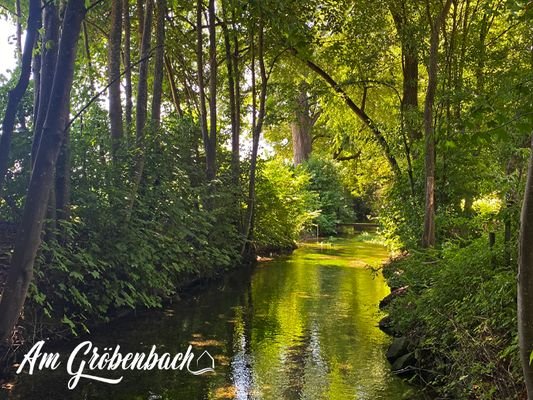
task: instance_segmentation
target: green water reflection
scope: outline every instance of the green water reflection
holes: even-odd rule
[[[262,399],[266,400],[359,399],[403,399],[416,398],[411,388],[391,374],[384,355],[390,339],[377,328],[379,317],[376,304],[389,292],[382,277],[372,275],[365,265],[379,265],[387,256],[386,250],[379,245],[353,238],[335,240],[327,244],[306,244],[289,257],[260,264],[253,273],[242,272],[188,299],[163,310],[144,313],[115,322],[85,338],[102,347],[121,345],[122,351],[147,352],[154,343],[160,352],[166,351],[172,353],[184,351],[191,343],[197,355],[207,349],[216,359],[215,373],[195,377],[183,371],[148,371],[104,372],[99,374],[110,378],[125,375],[119,386],[84,380],[73,392],[67,389],[68,376],[65,367],[68,354],[79,342],[45,350],[63,352],[63,364],[55,371],[36,371],[33,376],[21,375],[11,391],[1,391],[0,399],[173,399]]]

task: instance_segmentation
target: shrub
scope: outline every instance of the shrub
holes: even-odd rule
[[[265,249],[277,249],[292,248],[303,230],[310,225],[319,212],[315,208],[318,202],[317,194],[308,190],[310,183],[311,176],[303,169],[296,170],[279,159],[274,159],[258,163],[257,188],[257,205],[255,239],[258,247]]]
[[[420,366],[424,371],[431,371],[430,380],[442,394],[456,398],[503,399],[516,399],[521,389],[522,378],[518,357],[516,319],[516,278],[514,269],[506,266],[502,234],[494,249],[489,249],[487,238],[480,238],[463,247],[448,243],[441,251],[415,252],[410,256],[394,263],[385,270],[390,283],[395,286],[409,285],[408,294],[393,300],[389,310],[397,330],[406,333],[414,342]]]

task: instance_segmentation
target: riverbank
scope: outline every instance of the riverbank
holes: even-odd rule
[[[518,355],[516,324],[516,269],[507,263],[503,245],[489,249],[485,240],[478,239],[463,247],[449,247],[443,250],[419,251],[391,261],[382,270],[391,289],[402,288],[399,295],[391,297],[384,308],[388,314],[387,323],[391,333],[405,338],[403,353],[410,354],[409,367],[409,376],[419,383],[436,391],[442,398],[467,399],[526,399]]]

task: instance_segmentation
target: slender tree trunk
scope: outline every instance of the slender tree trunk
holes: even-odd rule
[[[403,91],[400,105],[401,119],[401,131],[407,165],[407,172],[413,198],[415,197],[415,184],[413,174],[412,161],[412,157],[417,158],[417,153],[412,151],[412,144],[420,140],[422,135],[420,129],[418,121],[418,83],[419,79],[418,56],[418,47],[412,33],[413,26],[409,19],[410,15],[406,8],[405,2],[395,3],[390,5],[390,9],[401,44],[402,58]]]
[[[217,168],[216,163],[217,126],[217,76],[218,66],[216,56],[217,56],[216,45],[216,25],[215,0],[209,0],[208,8],[209,26],[208,24],[209,38],[209,113],[210,117],[209,130],[208,152],[207,163],[207,175],[208,181],[214,180],[216,176],[216,172]]]
[[[15,87],[8,92],[8,100],[6,109],[2,124],[2,135],[0,138],[0,192],[2,191],[9,163],[9,156],[11,145],[11,141],[17,115],[19,105],[26,92],[28,86],[31,73],[32,57],[40,23],[40,0],[30,0],[29,5],[29,11],[27,23],[27,31],[24,46],[24,51],[22,56],[21,69],[19,79]]]
[[[225,48],[225,52],[228,80],[228,94],[230,109],[230,114],[232,138],[232,149],[231,168],[233,185],[234,184],[237,188],[239,180],[239,151],[238,146],[239,138],[239,134],[238,130],[239,126],[237,120],[239,118],[237,114],[237,102],[235,90],[236,88],[236,80],[238,82],[238,77],[235,76],[234,59],[232,52],[230,33],[228,28],[226,11],[224,1],[222,10],[224,22],[222,26]]]
[[[35,161],[40,142],[44,123],[47,114],[52,87],[56,65],[59,43],[59,16],[57,8],[53,2],[49,2],[44,8],[43,17],[44,34],[41,49],[41,65],[40,76],[39,99],[36,116],[34,120],[34,131],[31,156],[32,167]]]
[[[250,164],[247,210],[246,211],[246,218],[244,226],[244,230],[245,240],[242,251],[242,256],[250,256],[252,249],[253,231],[255,207],[255,190],[256,168],[258,145],[258,140],[256,148],[257,105],[257,94],[256,71],[256,59],[255,38],[255,34],[252,28],[251,33],[251,71],[252,105],[252,150]]]
[[[533,399],[533,368],[530,363],[530,356],[533,349],[533,237],[533,141],[532,144],[532,151],[530,156],[527,180],[525,189],[520,222],[519,251],[518,274],[518,329],[521,361],[528,394],[528,399]]]
[[[241,122],[241,96],[240,79],[241,79],[239,63],[240,63],[240,53],[238,32],[234,21],[233,27],[234,37],[233,70],[234,69],[233,77],[234,75],[235,95],[235,128],[232,132],[232,157],[233,179],[237,186],[240,187],[240,144]],[[235,16],[233,13],[233,17],[235,20]]]
[[[143,34],[141,48],[141,60],[143,60],[140,64],[137,91],[136,114],[136,146],[138,151],[134,168],[133,176],[134,185],[130,200],[127,216],[127,220],[130,217],[143,175],[145,158],[144,151],[145,132],[147,116],[148,96],[148,79],[149,53],[151,42],[151,37],[153,13],[153,0],[147,0],[145,12],[143,19],[144,25],[142,29]]]
[[[49,108],[32,176],[29,185],[22,220],[18,230],[15,247],[7,280],[0,303],[0,341],[4,342],[8,340],[21,312],[32,277],[35,258],[41,241],[41,232],[48,203],[48,197],[53,184],[54,171],[57,159],[64,136],[63,128],[67,125],[64,119],[68,105],[73,78],[77,43],[81,28],[81,23],[85,14],[84,0],[70,0],[66,8],[58,57]]]
[[[405,127],[408,133],[410,140],[410,144],[421,139],[422,135],[417,122],[418,108],[418,83],[419,79],[418,56],[418,48],[416,42],[413,38],[411,31],[411,24],[409,20],[408,13],[405,8],[405,4],[403,2],[395,7],[391,6],[390,9],[401,44],[402,56],[403,89],[401,102],[402,116],[405,121]]]
[[[242,252],[244,256],[247,248],[250,253],[252,244],[254,237],[254,225],[256,206],[256,198],[255,194],[256,186],[256,176],[257,158],[260,138],[266,112],[267,80],[268,82],[264,60],[264,35],[262,22],[259,26],[257,49],[257,62],[259,69],[261,81],[259,99],[259,110],[257,110],[257,89],[255,68],[256,60],[254,38],[253,31],[252,35],[252,93],[253,106],[252,109],[252,150],[250,166],[249,191],[245,234],[246,239],[245,246]]]
[[[116,158],[123,135],[123,118],[121,99],[120,64],[120,59],[122,39],[122,0],[111,0],[110,31],[108,45],[108,60],[109,98],[109,109],[110,129],[112,152],[113,158]]]
[[[403,92],[401,106],[402,130],[406,129],[409,140],[406,140],[404,144],[407,163],[407,171],[412,195],[415,196],[415,187],[412,164],[412,157],[417,158],[417,152],[412,151],[412,144],[419,141],[422,135],[418,123],[419,118],[418,97],[418,81],[419,77],[418,64],[418,54],[417,49],[412,43],[402,43],[402,50]]]
[[[202,21],[202,15],[203,9],[202,4],[202,0],[197,0],[196,15],[196,19],[197,41],[196,45],[197,73],[197,80],[199,95],[199,117],[202,136],[206,160],[206,175],[209,180],[210,174],[210,162],[209,157],[210,153],[209,138],[209,134],[207,122],[207,109],[205,95],[204,68],[203,61],[203,44]]]
[[[132,82],[131,59],[131,25],[129,5],[129,0],[123,0],[123,16],[124,38],[124,67],[126,71],[125,76],[125,95],[126,99],[125,106],[125,116],[127,137],[130,137],[132,126],[133,105],[132,100]]]
[[[153,0],[148,0],[146,4],[146,12],[143,19],[144,23],[140,58],[144,60],[139,65],[139,75],[137,91],[136,114],[136,136],[138,142],[143,142],[144,137],[147,115],[148,87],[148,71],[149,61],[148,57],[151,44],[151,35],[153,11]]]
[[[425,151],[425,161],[426,183],[425,195],[426,197],[425,206],[424,229],[422,239],[422,246],[426,248],[434,246],[436,241],[435,226],[435,154],[435,127],[433,121],[433,109],[438,79],[438,55],[440,35],[440,31],[446,19],[452,0],[447,0],[437,19],[434,22],[430,20],[431,28],[430,51],[428,74],[428,85],[426,95],[424,113]],[[428,18],[430,18],[429,3],[428,4]]]
[[[164,68],[164,57],[165,29],[166,1],[167,0],[158,0],[156,10],[156,45],[154,69],[153,94],[152,101],[152,108],[151,117],[153,122],[154,128],[158,129],[160,125],[161,115],[161,102],[163,86]]]
[[[520,224],[518,262],[518,289],[517,293],[519,350],[525,383],[527,390],[528,400],[533,400],[533,366],[530,361],[533,348],[533,233],[533,132],[531,135],[531,147],[527,177],[524,192],[524,197],[521,211]],[[533,66],[533,51],[531,51],[531,66]]]

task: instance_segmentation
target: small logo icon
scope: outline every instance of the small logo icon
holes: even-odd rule
[[[196,371],[192,371],[189,367],[189,372],[195,375],[200,375],[209,372],[214,372],[215,364],[215,360],[207,350],[200,355],[196,361],[197,366],[199,369],[201,365],[207,365],[207,366]]]

